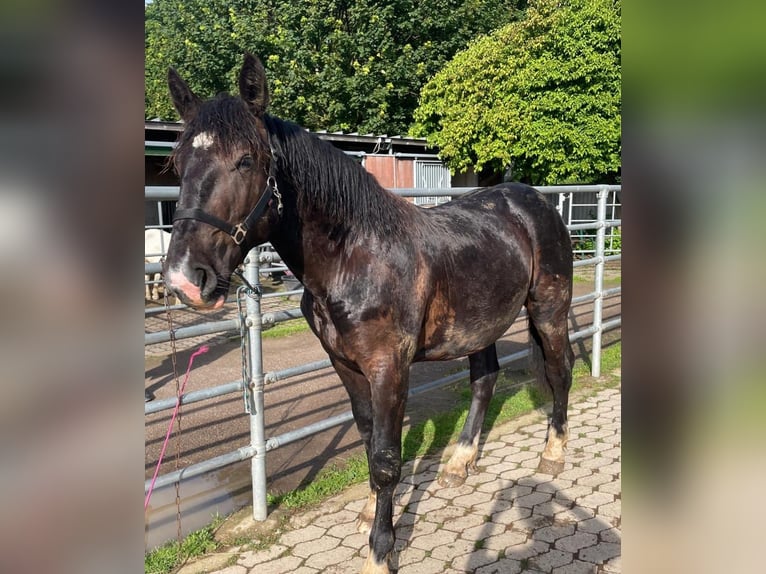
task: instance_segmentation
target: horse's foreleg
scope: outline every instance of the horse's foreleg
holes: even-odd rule
[[[488,406],[493,394],[499,370],[495,344],[469,356],[472,399],[468,415],[454,451],[452,455],[438,479],[438,483],[444,487],[454,487],[462,485],[466,480],[469,469],[474,470],[478,452],[479,437]]]
[[[371,531],[369,553],[361,574],[388,574],[388,559],[394,545],[395,539],[393,524],[393,496],[401,474],[401,439],[403,419],[408,387],[408,365],[391,365],[390,367],[378,370],[370,379],[372,395],[373,431],[369,454],[371,486],[376,498],[375,515]]]
[[[355,422],[364,444],[369,466],[370,462],[370,443],[372,435],[373,422],[370,386],[365,376],[361,373],[347,366],[343,363],[335,359],[330,359],[333,365],[349,395]],[[357,520],[357,530],[362,533],[370,531],[374,519],[376,506],[376,493],[373,488],[370,478],[370,495]]]

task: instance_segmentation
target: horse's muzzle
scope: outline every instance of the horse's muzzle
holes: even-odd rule
[[[172,266],[165,272],[165,281],[167,288],[173,292],[186,304],[195,308],[222,308],[225,298],[225,293],[219,293],[217,275],[210,265],[196,264],[192,265],[185,261],[178,266]]]

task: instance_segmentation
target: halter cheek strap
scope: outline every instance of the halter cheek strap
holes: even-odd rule
[[[268,175],[266,187],[257,203],[245,219],[233,226],[229,223],[207,213],[200,208],[191,208],[176,210],[173,217],[173,222],[180,220],[197,220],[212,226],[226,233],[231,236],[236,245],[242,245],[248,232],[271,204],[272,196],[277,198],[277,213],[281,216],[283,209],[281,194],[278,189],[277,182],[273,175]]]

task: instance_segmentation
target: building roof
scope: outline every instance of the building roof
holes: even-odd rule
[[[425,155],[432,155],[437,153],[437,149],[429,147],[425,138],[417,138],[405,136],[392,136],[384,135],[335,132],[329,132],[322,130],[312,132],[321,139],[326,140],[345,151],[356,151],[371,154],[421,153]],[[179,134],[183,129],[183,122],[167,122],[148,119],[145,123],[145,155],[169,155]]]

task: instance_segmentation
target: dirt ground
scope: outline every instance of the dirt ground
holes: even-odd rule
[[[161,474],[249,445],[249,424],[241,394],[233,394],[181,407],[180,438],[171,438],[161,470]],[[265,395],[266,437],[271,437],[350,410],[346,392],[332,369],[327,369],[267,385]],[[340,461],[363,448],[352,421],[277,449],[267,454],[267,489],[273,493],[282,493],[309,482],[331,461]],[[190,354],[202,344],[211,346],[208,352],[196,358],[186,388],[188,392],[239,380],[242,374],[239,338],[233,334],[202,337],[177,343],[176,363],[179,381],[183,380]],[[309,331],[279,338],[263,339],[263,356],[265,373],[327,358],[317,339]],[[145,365],[145,388],[158,399],[174,397],[177,392],[169,343],[146,346]],[[408,402],[404,425],[414,424],[451,407],[464,385],[458,384],[412,397]],[[145,431],[145,477],[151,479],[170,420],[171,410],[146,416]],[[410,387],[414,388],[435,379],[467,368],[467,358],[455,361],[414,364],[411,370]],[[525,321],[518,321],[498,343],[498,355],[503,356],[526,348],[527,338]],[[226,309],[210,314],[201,315],[189,310],[173,312],[173,321],[176,327],[202,320],[218,320],[236,316],[236,305],[228,304]],[[239,463],[239,470],[221,471],[215,479],[220,482],[237,482],[236,491],[249,501],[249,487],[240,483],[250,463]],[[570,314],[570,328],[578,330],[589,324],[592,313],[592,302],[576,307]],[[506,375],[514,381],[527,380],[526,364],[523,359],[505,369]],[[167,329],[167,318],[164,311],[146,320],[146,332]],[[604,319],[620,315],[620,296],[604,301]],[[273,302],[264,301],[264,313],[279,307],[295,307],[298,303],[281,297]],[[587,357],[591,340],[574,343],[575,352],[578,357]],[[592,282],[575,282],[575,297],[592,291]],[[619,330],[604,336],[605,342],[619,337]],[[605,288],[619,285],[619,280],[608,281]],[[618,269],[611,272],[612,277],[619,274]]]

